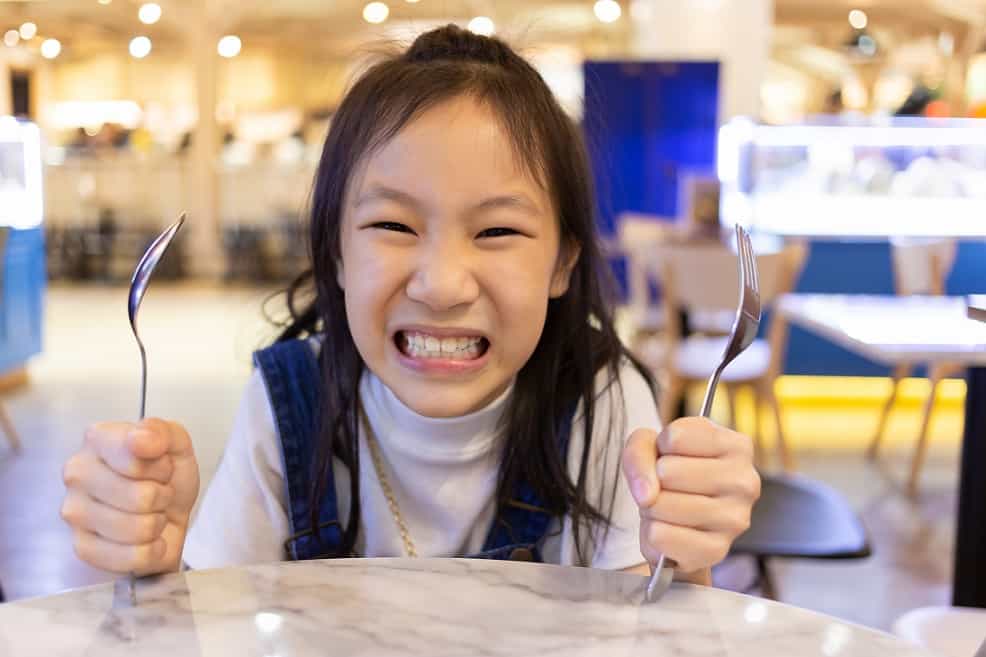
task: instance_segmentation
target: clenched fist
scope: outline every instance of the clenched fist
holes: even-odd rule
[[[180,567],[182,550],[191,512],[199,491],[199,472],[190,438],[186,430],[179,424],[158,419],[146,419],[138,424],[113,422],[95,424],[86,431],[83,448],[66,463],[63,474],[67,492],[60,514],[73,530],[75,552],[81,559],[98,568],[118,573],[135,572],[138,576],[175,571]]]
[[[677,562],[678,571],[690,579],[701,581],[708,579],[702,573],[726,557],[733,541],[749,527],[752,508],[760,494],[760,479],[754,467],[752,442],[749,437],[719,426],[704,418],[686,417],[671,423],[659,434],[651,429],[637,429],[629,438],[623,454],[623,469],[633,496],[640,510],[640,545],[643,556],[653,565],[662,553]]]

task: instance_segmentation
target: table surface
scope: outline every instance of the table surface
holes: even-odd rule
[[[880,295],[789,294],[778,299],[778,311],[792,323],[817,333],[841,346],[885,365],[912,362],[952,362],[963,365],[986,365],[986,325],[967,317],[969,307],[967,297],[908,297]]]
[[[114,586],[109,584],[0,605],[0,654],[7,656],[129,655],[178,657],[234,655],[296,657],[323,655],[523,656],[528,655],[687,656],[828,657],[905,657],[929,654],[892,636],[798,608],[711,588],[677,584],[656,604],[642,603],[646,578],[630,574],[525,563],[454,559],[354,559],[284,563],[190,572],[139,581],[137,607],[114,606]]]

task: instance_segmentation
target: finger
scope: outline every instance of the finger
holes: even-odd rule
[[[648,521],[641,525],[641,552],[650,564],[656,563],[662,554],[676,561],[678,569],[684,572],[691,572],[712,566],[722,561],[728,554],[731,543],[727,537],[723,535],[659,522]]]
[[[635,501],[641,508],[645,508],[653,504],[656,499],[660,488],[656,471],[657,453],[657,433],[650,429],[637,429],[630,436],[624,449],[622,460],[622,468]]]
[[[167,447],[170,437],[167,433],[152,432],[124,423],[102,423],[91,426],[86,432],[85,439],[86,446],[112,469],[120,474],[135,479],[151,479],[164,483],[170,480],[173,470],[172,458],[167,453]]]
[[[134,513],[151,513],[165,511],[174,499],[174,489],[170,486],[150,480],[133,480],[117,473],[91,452],[81,452],[72,458],[65,466],[63,476],[67,488],[82,490],[95,499],[118,510]]]
[[[145,422],[154,423],[161,423],[165,426],[170,437],[169,454],[175,458],[183,458],[193,454],[193,445],[190,437],[183,425],[175,422],[152,419]]]
[[[663,490],[654,505],[641,511],[641,519],[649,521],[657,521],[698,530],[723,532],[729,535],[737,536],[749,527],[751,505],[743,503],[728,503],[728,499]]]
[[[697,417],[687,417],[676,420],[663,429],[658,439],[658,448],[661,454],[700,457],[722,457],[735,455],[748,456],[752,459],[753,447],[752,440],[744,435],[718,425],[705,418]]]
[[[672,455],[660,457],[657,464],[657,471],[662,490],[716,497],[729,496],[752,500],[757,498],[759,490],[759,480],[755,470],[744,461],[725,458],[703,458]]]
[[[73,489],[68,492],[62,506],[61,513],[63,519],[74,528],[87,530],[100,536],[120,544],[137,545],[152,542],[158,538],[167,523],[165,513],[136,514],[119,511],[92,498],[82,491]]]
[[[73,535],[73,547],[78,557],[87,563],[101,569],[117,573],[133,572],[138,575],[155,572],[159,563],[166,553],[166,543],[161,537],[151,543],[139,545],[122,545],[85,530],[76,530]]]

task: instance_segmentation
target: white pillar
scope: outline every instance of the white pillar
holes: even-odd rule
[[[632,22],[631,52],[636,56],[651,59],[684,60],[716,60],[720,62],[720,120],[724,122],[737,115],[757,116],[760,109],[760,88],[766,75],[769,58],[774,4],[772,0],[634,0],[630,4],[629,18]]]
[[[198,119],[192,142],[191,156],[186,173],[190,192],[189,225],[190,233],[186,242],[189,269],[194,276],[218,277],[224,270],[224,254],[222,249],[219,204],[218,150],[219,146],[218,126],[216,121],[218,56],[214,47],[218,38],[204,1],[201,13],[194,22],[187,39],[190,55],[188,59],[195,68]]]

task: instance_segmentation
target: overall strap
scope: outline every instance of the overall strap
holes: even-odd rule
[[[254,354],[254,360],[261,373],[267,389],[280,442],[283,461],[291,531],[291,536],[285,543],[285,550],[289,558],[296,560],[319,558],[337,550],[342,538],[342,527],[339,521],[333,472],[329,467],[321,500],[318,525],[319,541],[315,538],[311,524],[311,491],[319,425],[318,409],[321,397],[321,376],[318,360],[310,342],[306,340],[291,340],[277,343]]]

